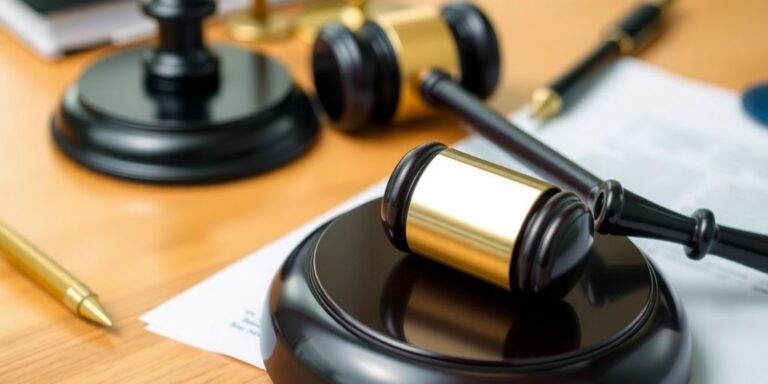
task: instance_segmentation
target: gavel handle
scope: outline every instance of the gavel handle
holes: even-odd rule
[[[468,123],[479,133],[547,179],[578,194],[589,204],[595,219],[596,231],[606,234],[643,237],[673,242],[684,245],[688,258],[699,259],[709,253],[717,255],[768,273],[768,236],[717,225],[711,211],[704,209],[697,210],[692,217],[687,217],[663,207],[625,189],[618,182],[611,180],[604,181],[511,123],[502,116],[486,107],[483,102],[465,90],[442,71],[432,69],[421,77],[421,94],[427,103],[451,111]]]

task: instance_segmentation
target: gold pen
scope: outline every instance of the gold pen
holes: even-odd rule
[[[11,263],[48,292],[52,296],[63,303],[67,308],[76,314],[97,324],[109,327],[113,324],[98,300],[97,296],[89,288],[34,246],[1,222],[0,224],[0,249]]]

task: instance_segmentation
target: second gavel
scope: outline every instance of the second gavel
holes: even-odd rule
[[[327,115],[335,126],[347,132],[358,133],[395,122],[400,122],[427,115],[431,108],[425,104],[419,90],[419,77],[425,70],[437,68],[449,73],[468,91],[475,96],[486,99],[498,84],[500,56],[496,35],[489,21],[479,9],[470,4],[453,3],[439,9],[432,7],[417,7],[383,13],[365,23],[355,31],[340,23],[333,23],[321,29],[314,44],[312,66],[317,96]]]

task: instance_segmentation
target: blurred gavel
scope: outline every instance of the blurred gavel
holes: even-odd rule
[[[479,9],[470,4],[453,3],[439,9],[432,7],[414,7],[380,14],[355,30],[339,23],[328,24],[319,31],[313,47],[313,75],[319,100],[329,118],[335,126],[347,132],[356,133],[395,122],[399,122],[427,115],[431,109],[425,102],[419,90],[420,77],[426,70],[438,68],[456,78],[464,89],[481,98],[486,98],[492,93],[498,83],[500,58],[496,35],[489,21]]]
[[[564,190],[436,144],[421,146],[404,157],[392,175],[383,200],[382,218],[388,235],[397,248],[427,256],[514,292],[560,297],[570,288],[580,273],[594,230],[604,234],[645,237],[683,244],[688,257],[697,260],[711,253],[768,273],[768,237],[716,224],[713,212],[700,208],[690,218],[667,209],[623,188],[616,180],[602,180],[518,128],[480,101],[490,95],[498,83],[500,58],[497,38],[489,21],[479,9],[469,4],[453,4],[442,7],[409,9],[378,16],[354,32],[338,23],[321,29],[313,48],[313,69],[317,94],[330,120],[345,132],[356,132],[424,115],[434,107],[455,114],[492,142]]]

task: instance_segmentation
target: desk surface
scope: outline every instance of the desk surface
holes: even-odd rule
[[[45,63],[31,54],[6,32],[0,33],[0,216],[99,292],[103,303],[117,324],[111,333],[78,319],[1,259],[0,263],[0,382],[29,383],[144,382],[270,382],[266,373],[240,362],[171,341],[144,331],[139,315],[387,175],[405,150],[430,139],[450,143],[465,135],[458,123],[445,119],[431,119],[360,139],[344,136],[325,126],[316,146],[298,161],[273,172],[236,182],[201,187],[161,187],[122,181],[94,174],[75,165],[55,150],[49,137],[48,120],[62,92],[94,58],[113,52],[111,47],[78,54],[56,63]],[[507,113],[526,102],[532,88],[553,78],[593,45],[602,31],[631,7],[637,0],[607,1],[593,0],[489,0],[480,2],[491,16],[501,36],[504,54],[504,82],[491,105]],[[665,35],[640,55],[643,59],[674,72],[737,90],[768,77],[768,51],[766,47],[768,2],[761,0],[680,0],[671,7]],[[296,42],[259,46],[290,66],[301,86],[310,87],[307,46]],[[219,24],[208,28],[213,41],[228,41]]]

